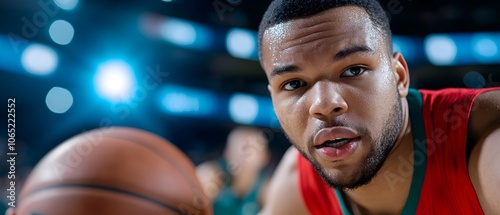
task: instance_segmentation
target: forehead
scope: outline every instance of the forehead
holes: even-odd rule
[[[262,62],[267,74],[271,66],[281,66],[279,64],[302,61],[300,59],[309,58],[316,53],[333,52],[356,45],[363,45],[375,50],[379,44],[383,37],[381,31],[374,27],[367,13],[363,8],[356,6],[345,6],[327,10],[311,17],[295,19],[275,25],[265,30],[262,40]]]

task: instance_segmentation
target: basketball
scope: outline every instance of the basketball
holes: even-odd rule
[[[15,209],[15,214],[19,215],[30,214],[59,215],[110,214],[131,215],[144,214],[153,215],[160,214],[165,215],[190,214],[205,215],[212,214],[211,204],[204,194],[196,175],[194,166],[187,156],[171,143],[164,139],[151,133],[137,129],[121,127],[110,127],[93,130],[76,136],[59,145],[45,156],[33,170],[23,186],[20,196],[19,205]]]

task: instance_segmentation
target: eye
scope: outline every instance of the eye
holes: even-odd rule
[[[303,81],[297,80],[294,80],[287,82],[283,85],[282,89],[286,90],[287,91],[292,91],[304,86],[305,86],[305,82]]]
[[[341,75],[341,77],[353,77],[358,76],[365,72],[366,70],[365,68],[361,67],[357,66],[359,67],[352,67],[344,71]]]

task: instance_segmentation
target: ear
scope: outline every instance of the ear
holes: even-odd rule
[[[399,92],[402,97],[406,97],[408,93],[409,85],[410,81],[409,72],[407,64],[403,56],[400,52],[395,52],[392,57],[392,66],[396,79]]]

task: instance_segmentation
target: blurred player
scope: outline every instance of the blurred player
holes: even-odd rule
[[[267,141],[263,134],[259,129],[250,127],[237,127],[231,131],[228,136],[223,156],[223,158],[212,161],[208,161],[199,165],[197,169],[198,174],[207,196],[213,198],[214,214],[221,215],[255,215],[261,208],[264,195],[267,178],[264,170],[268,163],[270,154]]]

